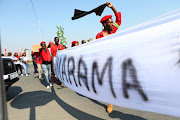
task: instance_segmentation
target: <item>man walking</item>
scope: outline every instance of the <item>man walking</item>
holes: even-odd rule
[[[103,17],[100,21],[102,24],[104,28],[101,32],[96,35],[96,39],[97,39],[108,36],[109,35],[115,33],[118,29],[121,23],[121,13],[116,11],[116,10],[113,5],[109,2],[105,3],[107,4],[109,8],[111,8],[114,13],[116,17],[116,21],[113,25],[113,22],[112,15],[107,15]],[[113,108],[112,104],[108,104],[107,108],[107,112],[110,113],[111,113]]]
[[[50,88],[51,85],[52,87],[52,84],[50,84],[51,76],[51,65],[52,61],[51,56],[49,51],[46,47],[46,42],[43,41],[39,44],[43,47],[39,49],[40,56],[42,60],[42,69],[45,77],[47,90],[49,88]]]

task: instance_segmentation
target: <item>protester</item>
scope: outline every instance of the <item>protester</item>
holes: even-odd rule
[[[116,17],[116,21],[113,25],[112,15],[108,15],[103,17],[100,21],[104,27],[103,31],[101,31],[101,32],[97,34],[96,39],[100,38],[105,37],[116,32],[119,27],[121,23],[121,13],[116,11],[116,10],[113,5],[109,2],[105,3],[109,6],[108,7],[112,9]],[[110,113],[111,113],[113,108],[112,104],[108,104],[107,108],[107,112]]]
[[[84,44],[86,43],[86,40],[82,40],[81,43]]]
[[[28,58],[26,57],[26,53],[23,53],[22,58],[21,56],[22,63],[25,73],[26,76],[30,76],[28,74]]]
[[[65,45],[63,45],[63,48],[65,49],[69,48]]]
[[[112,9],[115,14],[116,18],[116,21],[113,25],[113,22],[112,15],[107,15],[103,17],[100,21],[104,27],[104,28],[101,32],[97,34],[96,39],[100,38],[105,37],[116,32],[119,27],[121,23],[121,12],[117,12],[113,5],[109,2],[105,3],[109,6],[108,7]]]
[[[72,41],[72,43],[71,47],[78,46],[77,41]]]
[[[79,41],[76,41],[76,46],[80,45],[79,44]]]
[[[47,88],[51,88],[49,87],[52,86],[52,84],[50,84],[51,78],[51,65],[52,61],[51,56],[49,51],[46,47],[46,42],[43,41],[39,44],[43,47],[39,49],[40,56],[42,60],[42,69],[45,77],[46,85]]]
[[[51,48],[52,62],[52,68],[54,66],[54,62],[56,57],[57,50],[62,50],[65,48],[60,44],[59,43],[59,39],[60,38],[56,37],[54,38],[55,44],[52,45]],[[56,82],[55,76],[53,68],[52,69],[53,81]],[[63,85],[62,84],[62,82],[59,81],[57,82],[61,82],[57,84]]]
[[[19,62],[19,57],[17,52],[15,52],[13,57],[12,58],[16,67],[17,72],[18,74],[18,67],[20,69],[21,75],[22,77],[23,75],[21,65],[20,60]],[[10,55],[9,53],[8,57]]]
[[[41,60],[40,53],[38,52],[33,52],[33,54],[32,55],[36,57],[36,62],[38,70],[39,78],[40,81],[42,78],[42,68],[41,70],[42,58]]]
[[[8,52],[8,57],[12,57],[12,53],[10,52]]]
[[[54,43],[51,41],[50,40],[48,47],[47,47],[51,54],[51,47]]]
[[[33,50],[31,55],[32,55],[33,64],[34,68],[34,74],[38,74],[37,68],[36,57],[37,56],[33,55]]]

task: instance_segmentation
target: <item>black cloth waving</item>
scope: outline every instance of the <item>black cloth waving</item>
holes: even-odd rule
[[[83,11],[76,9],[75,8],[74,17],[73,15],[72,20],[78,19],[82,17],[92,13],[95,12],[97,16],[98,14],[100,17],[102,13],[107,5],[106,3],[102,5],[101,5],[98,7],[88,12],[87,11]]]

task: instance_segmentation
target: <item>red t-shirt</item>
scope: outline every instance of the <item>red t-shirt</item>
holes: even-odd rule
[[[42,64],[42,60],[40,56],[40,53],[39,52],[35,52],[31,55],[36,56],[36,63],[38,64]]]
[[[116,18],[116,22],[113,24],[113,28],[111,32],[110,30],[110,34],[112,34],[116,32],[121,24],[121,12],[119,12],[115,14]],[[96,39],[104,37],[103,32],[102,30],[101,32],[96,35]]]
[[[51,56],[49,50],[46,48],[47,49],[46,53],[44,49],[40,52],[41,47],[40,49],[39,47],[40,58],[41,56],[42,61],[51,61]]]
[[[56,56],[56,54],[58,49],[63,50],[65,48],[60,44],[58,44],[58,46],[55,44],[54,43],[51,47],[51,52],[55,58]]]

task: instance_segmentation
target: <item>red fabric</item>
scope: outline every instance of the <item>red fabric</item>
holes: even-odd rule
[[[100,21],[101,23],[112,17],[112,15],[107,15],[103,17]]]
[[[40,56],[39,52],[35,52],[31,55],[36,56],[36,63],[38,64],[42,64],[42,60]]]
[[[46,44],[45,40],[44,42],[43,40],[40,44],[40,45],[44,43]]]
[[[115,14],[116,18],[116,22],[114,23],[117,23],[120,27],[121,23],[121,12],[119,12]],[[104,37],[103,33],[102,32],[102,31],[96,35],[96,39],[98,39]],[[109,33],[111,34],[115,33],[118,29],[114,24],[113,26],[113,30]]]
[[[47,49],[47,52],[44,51],[44,48],[40,53],[40,49],[42,48],[39,49],[40,56],[43,62],[44,61],[51,61],[51,56],[49,51],[46,47],[45,49]]]
[[[52,42],[53,41],[49,42],[49,46],[51,44],[55,44]]]
[[[72,41],[72,44],[76,44],[78,42],[76,41]]]
[[[56,56],[56,54],[58,49],[63,50],[65,48],[60,44],[58,44],[58,46],[55,44],[54,43],[51,47],[51,52],[55,58]]]

